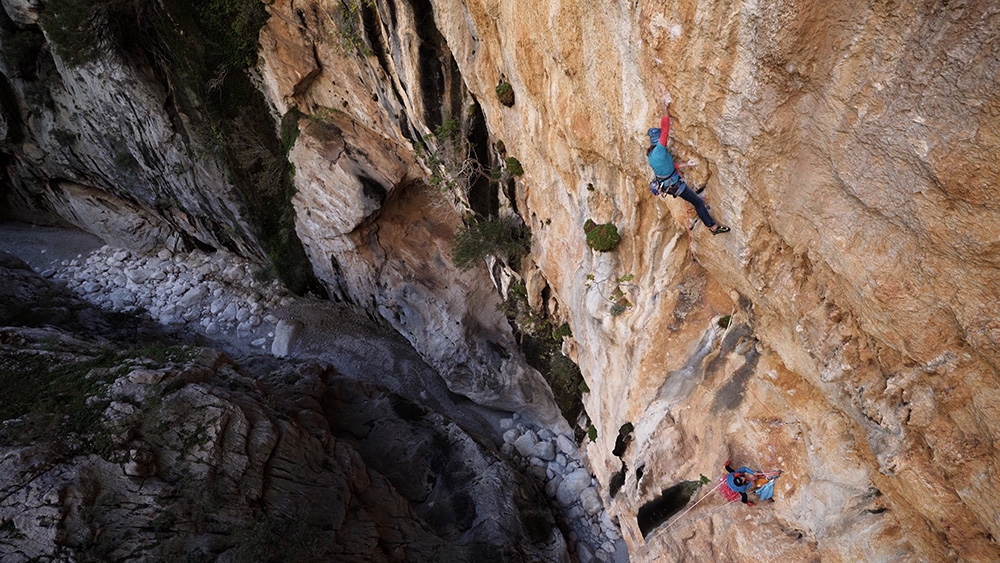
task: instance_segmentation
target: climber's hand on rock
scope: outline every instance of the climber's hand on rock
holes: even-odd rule
[[[667,92],[666,92],[663,97],[663,101],[665,106],[668,108],[672,101],[671,95]]]
[[[698,164],[697,160],[693,159],[690,160],[686,162],[686,166],[690,167],[694,167],[698,165]]]

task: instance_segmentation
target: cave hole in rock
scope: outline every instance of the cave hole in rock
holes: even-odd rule
[[[550,300],[552,296],[552,292],[551,287],[546,283],[541,291],[541,310],[546,312],[550,311]]]
[[[515,213],[520,214],[518,210],[517,204],[516,193],[516,182],[513,177],[509,177],[505,183],[505,193]]]
[[[391,76],[389,64],[384,46],[379,33],[379,19],[374,4],[370,4],[366,2],[361,2],[361,16],[364,33],[373,52],[387,76]]]
[[[446,51],[446,43],[435,22],[432,5],[429,0],[409,0],[413,9],[416,31],[420,44],[418,48],[418,63],[420,88],[423,99],[425,124],[432,130],[442,125],[446,84],[446,65],[444,61],[446,56],[456,68],[457,66],[450,53]]]
[[[390,29],[397,29],[397,10],[396,5],[394,0],[386,0],[385,3],[388,9],[390,18]]]
[[[382,40],[381,27],[381,20],[374,4],[363,2],[361,6],[361,15],[364,32],[371,49],[387,77],[392,76],[391,63],[386,50],[387,44]],[[419,136],[412,131],[405,112],[402,112],[395,117],[399,122],[400,129],[403,135],[413,143]],[[402,102],[403,98],[399,91],[395,81],[388,81],[396,100]],[[392,30],[396,28],[395,6],[392,2],[388,2],[391,19]]]
[[[366,197],[374,201],[380,206],[384,203],[388,193],[388,190],[378,182],[370,178],[363,176],[357,176],[358,179],[362,186],[362,191],[365,196]]]
[[[184,236],[185,245],[189,248],[196,249],[209,254],[215,253],[217,249],[195,237],[189,236]]]
[[[637,511],[637,523],[643,536],[647,536],[650,532],[679,512],[686,506],[694,494],[701,486],[701,481],[683,481],[663,490],[660,496],[645,504]]]
[[[623,485],[624,485],[627,473],[627,465],[623,460],[621,469],[612,476],[609,483],[609,495],[613,500]]]
[[[612,453],[617,457],[621,458],[625,453],[629,443],[633,440],[632,434],[634,427],[631,422],[627,422],[620,427],[613,452]]]

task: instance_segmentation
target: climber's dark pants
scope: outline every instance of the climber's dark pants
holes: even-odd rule
[[[678,184],[684,188],[678,196],[687,201],[693,205],[698,216],[706,226],[710,229],[717,223],[710,214],[703,199],[689,186],[681,179]]]

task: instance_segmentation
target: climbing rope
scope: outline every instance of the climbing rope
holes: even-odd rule
[[[683,517],[709,496],[720,488],[725,481],[724,478],[719,480],[716,486],[710,491],[701,497],[699,500],[689,507],[674,519],[675,520],[666,526],[663,531],[669,530],[673,526],[683,519]]]
[[[720,350],[730,371],[737,376],[743,387],[755,400],[773,419],[773,424],[779,427],[786,425],[785,421],[772,410],[749,385],[738,369],[737,370],[728,356],[727,356],[723,347],[723,339],[725,335],[720,336],[715,322],[711,322],[710,325],[712,329],[714,338],[718,341]],[[718,314],[707,301],[706,291],[708,280],[702,278],[698,264],[693,238],[691,232],[697,223],[697,219],[693,217],[695,209],[688,207],[688,221],[686,227],[688,242],[699,290],[702,306],[714,317]],[[768,432],[769,437],[768,446],[768,458],[773,466],[775,449],[771,443],[774,439],[773,430]],[[760,460],[756,459],[757,467],[762,467]],[[732,326],[732,316],[730,316],[730,326]]]
[[[742,383],[744,389],[748,391],[761,406],[780,424],[784,424],[783,420],[774,413],[760,398],[749,385],[725,353],[715,322],[710,323],[715,339],[719,342],[720,350],[726,361],[727,365]],[[703,307],[710,312],[713,317],[719,313],[708,304],[706,294],[707,280],[703,281],[701,277],[699,269],[695,266],[694,270],[698,281],[699,292]],[[696,222],[691,220],[691,211],[689,211],[689,221],[686,229],[688,237],[688,247],[690,250],[693,262],[697,265],[697,259],[691,234]]]
[[[721,510],[728,508],[729,505],[739,501],[738,500],[728,501],[728,500],[722,504],[700,512],[698,515],[689,518],[682,524],[675,526],[677,527],[672,526],[680,521],[678,520],[668,525],[664,530],[672,528],[674,532],[684,529],[702,520],[709,518]]]
[[[720,351],[729,369],[737,376],[743,387],[774,420],[772,424],[782,426],[787,423],[771,409],[766,404],[749,385],[746,380],[735,367],[725,351],[723,344],[725,333],[720,336],[716,323],[711,322],[713,336],[719,344]],[[694,243],[691,233],[698,220],[692,220],[692,213],[693,209],[689,209],[688,222],[686,228],[688,239],[688,246],[690,250],[695,273],[698,283],[700,298],[704,309],[710,312],[712,317],[718,314],[708,303],[706,294],[707,280],[703,280],[699,270]],[[674,518],[662,531],[666,532],[684,520],[685,516],[726,483],[726,475],[718,479],[715,487]],[[730,500],[683,525],[688,526],[698,520],[708,517],[738,500]],[[781,470],[756,473],[758,475],[772,481],[782,474]],[[770,447],[770,442],[768,452],[773,466],[774,448]],[[758,468],[762,466],[757,459]],[[768,433],[773,439],[773,432]]]

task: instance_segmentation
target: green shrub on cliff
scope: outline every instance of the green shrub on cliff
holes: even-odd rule
[[[303,115],[296,107],[292,107],[282,117],[280,124],[280,134],[281,144],[286,157],[293,147],[300,133],[298,122]]]
[[[515,97],[513,89],[510,83],[506,81],[501,81],[496,88],[496,93],[501,104],[507,107],[512,107],[515,101]]]
[[[456,266],[462,269],[467,269],[477,262],[491,255],[508,260],[515,260],[526,254],[530,248],[530,230],[515,218],[492,218],[481,220],[474,219],[467,225],[458,230],[454,238],[453,261]]]
[[[257,33],[267,18],[263,3],[258,0],[165,0],[159,3],[135,2],[131,0],[47,0],[39,18],[59,56],[70,65],[82,64],[110,51],[128,52],[159,51],[161,55],[171,55],[161,50],[170,48],[170,43],[162,43],[165,27],[179,27],[182,34],[194,32],[199,42],[198,48],[210,58],[221,59],[229,69],[243,69],[255,64],[258,45]]]
[[[372,49],[365,41],[363,36],[364,30],[364,11],[374,9],[374,0],[340,0],[334,9],[332,15],[327,14],[328,19],[337,25],[334,34],[342,50],[346,53],[352,52],[367,56],[372,54]]]
[[[4,400],[0,402],[0,421],[7,421],[0,429],[0,446],[58,439],[66,454],[91,453],[107,456],[110,450],[111,438],[101,422],[103,410],[108,406],[107,389],[115,379],[135,365],[144,365],[154,369],[170,363],[185,363],[196,357],[196,350],[157,343],[141,348],[122,349],[100,348],[82,351],[69,348],[63,343],[55,341],[50,345],[59,352],[40,353],[30,347],[22,351],[5,352],[0,360],[0,386],[4,391]]]
[[[587,245],[595,250],[602,252],[608,252],[614,250],[620,242],[621,238],[615,225],[610,223],[602,224],[596,224],[593,220],[589,219],[585,222],[584,228]]]
[[[506,164],[508,172],[513,176],[520,176],[524,174],[524,171],[522,166],[518,159],[513,157],[508,157],[506,160]]]
[[[555,328],[544,311],[536,311],[528,303],[527,290],[522,282],[511,283],[501,308],[514,330],[528,364],[539,371],[551,388],[556,404],[567,421],[575,421],[582,410],[581,394],[589,391],[578,366],[568,357],[561,353],[563,339],[572,335],[568,325],[564,323]]]
[[[91,60],[102,52],[101,47],[109,43],[111,33],[115,28],[114,22],[120,18],[123,10],[128,10],[127,3],[118,0],[112,1],[48,0],[39,18],[54,50],[68,65],[75,66]]]

